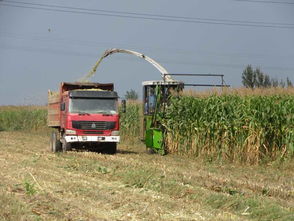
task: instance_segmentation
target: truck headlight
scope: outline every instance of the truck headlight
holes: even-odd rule
[[[65,133],[71,135],[76,135],[76,131],[74,130],[65,130]]]
[[[119,136],[119,131],[112,131],[111,134],[111,136]]]

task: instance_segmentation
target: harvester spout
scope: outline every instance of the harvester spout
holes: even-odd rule
[[[161,74],[162,79],[165,81],[171,81],[173,80],[166,69],[161,65],[157,62],[151,58],[141,53],[135,51],[124,49],[120,49],[114,48],[112,49],[106,50],[100,58],[93,67],[91,71],[80,80],[81,81],[88,81],[88,79],[94,75],[98,67],[102,60],[112,54],[117,53],[125,53],[134,55],[143,59],[152,64]]]

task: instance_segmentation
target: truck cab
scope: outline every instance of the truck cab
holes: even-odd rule
[[[103,152],[114,154],[117,148],[117,143],[120,141],[119,130],[118,97],[117,92],[113,91],[113,84],[85,83],[65,83],[61,83],[60,92],[48,92],[48,126],[57,129],[52,133],[50,142],[51,150],[54,152],[71,150],[73,148],[85,147],[105,151]]]

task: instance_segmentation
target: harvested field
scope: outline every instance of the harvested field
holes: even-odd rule
[[[2,131],[0,135],[0,195],[0,220],[294,220],[294,179],[293,162],[258,166],[251,166],[209,163],[183,156],[175,155],[160,156],[146,154],[144,146],[140,143],[126,144],[119,145],[119,152],[115,155],[104,155],[93,152],[69,152],[65,154],[54,154],[49,151],[48,144],[48,135],[17,131]]]

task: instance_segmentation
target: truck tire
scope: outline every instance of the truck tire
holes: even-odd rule
[[[53,153],[59,152],[63,149],[61,147],[61,143],[60,140],[56,137],[58,137],[56,132],[52,132],[51,134],[50,141],[50,148]]]
[[[108,154],[116,154],[117,150],[117,143],[113,142],[109,143],[108,144],[107,142],[106,147],[104,152]]]
[[[71,143],[69,143],[64,140],[62,143],[62,151],[65,152],[69,151],[73,148],[71,148]]]

